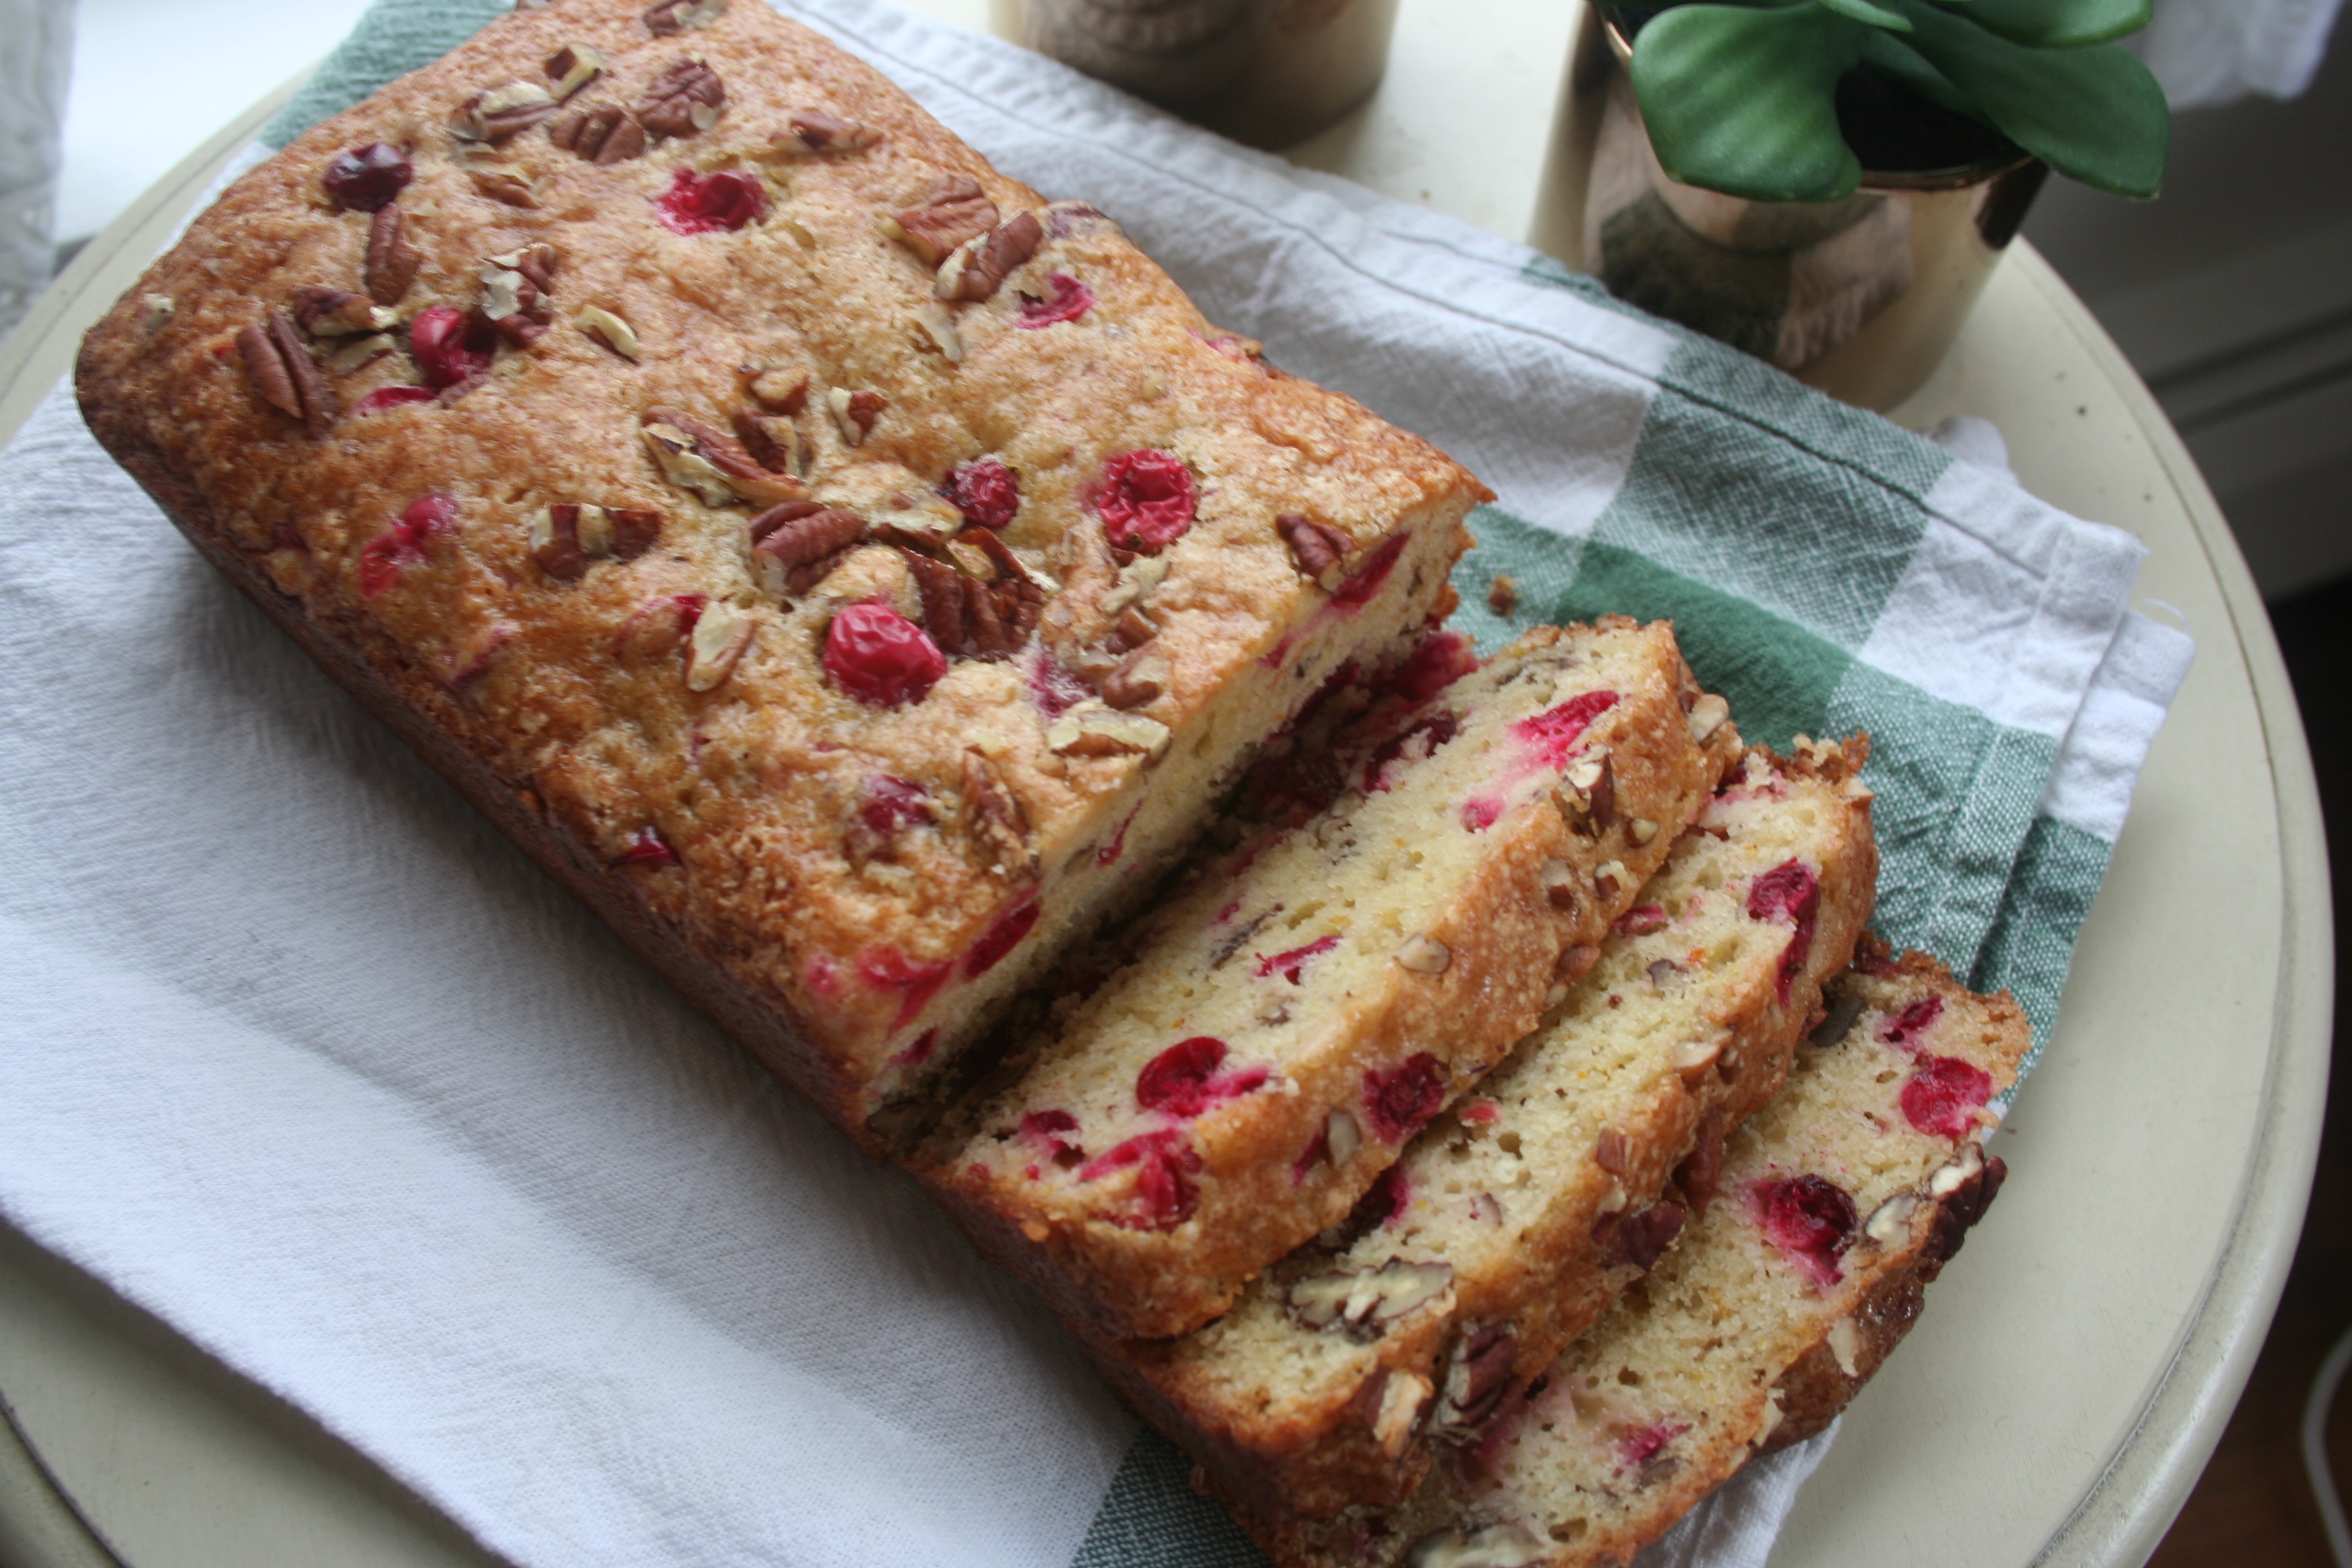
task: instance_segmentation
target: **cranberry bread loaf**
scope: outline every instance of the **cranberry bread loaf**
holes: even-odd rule
[[[1698,692],[1664,623],[1642,627],[1619,617],[1592,627],[1539,628],[1445,689],[1349,769],[1355,787],[1297,829],[1272,828],[1216,861],[1144,924],[1130,963],[1064,1016],[1012,1085],[950,1120],[929,1176],[989,1251],[1035,1282],[1066,1318],[1113,1337],[1159,1337],[1188,1331],[1226,1309],[1255,1273],[1347,1215],[1412,1133],[1494,1065],[1538,1020],[1561,955],[1604,935],[1738,753],[1722,700]]]
[[[876,72],[761,3],[570,0],[499,18],[457,51],[314,130],[236,184],[85,340],[76,381],[89,426],[198,545],[331,671],[716,1016],[852,1131],[950,1058],[1073,931],[1089,929],[1181,852],[1219,785],[1345,660],[1393,649],[1452,604],[1447,576],[1483,487],[1429,445],[1259,360],[1254,344],[1217,331],[1105,216],[1005,179]]]
[[[1097,1355],[1116,1386],[1207,1467],[1218,1489],[1253,1510],[1322,1518],[1358,1502],[1399,1502],[1421,1482],[1440,1446],[1473,1442],[1676,1237],[1685,1210],[1659,1194],[1694,1147],[1718,1152],[1724,1136],[1779,1092],[1799,1037],[1818,1016],[1822,984],[1846,967],[1872,911],[1877,865],[1866,791],[1854,773],[1867,745],[1859,740],[1783,761],[1759,748],[1708,804],[1549,1016],[1468,1098],[1421,1131],[1345,1228],[1260,1274],[1225,1317],[1174,1342],[1131,1342]]]
[[[1841,1410],[1916,1319],[1923,1292],[1997,1193],[2004,1167],[1982,1152],[1990,1098],[2011,1083],[2030,1040],[2024,1016],[2010,998],[1971,995],[1930,959],[1872,947],[1831,989],[1828,1018],[1801,1050],[1784,1094],[1729,1139],[1719,1176],[1693,1184],[1685,1195],[1700,1210],[1675,1247],[1554,1365],[1524,1403],[1395,1511],[1361,1508],[1324,1522],[1256,1515],[1252,1526],[1283,1568],[1423,1568],[1475,1563],[1491,1568],[1591,1568],[1625,1563],[1756,1454],[1811,1435]]]

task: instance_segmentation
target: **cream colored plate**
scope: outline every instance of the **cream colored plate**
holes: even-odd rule
[[[2332,1007],[2328,892],[2316,795],[2292,694],[2255,588],[2205,485],[2149,395],[2086,311],[2032,249],[2021,244],[1998,274],[1951,359],[1896,417],[1916,428],[1963,411],[1999,424],[2027,488],[2071,512],[2132,530],[2152,548],[2141,592],[2186,616],[2200,654],[2148,762],[2125,836],[2079,948],[2059,1033],[1998,1144],[2013,1173],[2004,1196],[1933,1292],[1934,1310],[1849,1414],[1845,1433],[1802,1498],[1773,1561],[1782,1565],[2138,1564],[2154,1547],[2209,1457],[2260,1345],[2292,1255],[2316,1152]],[[0,1561],[56,1568],[103,1563],[74,1509],[134,1567],[481,1563],[463,1535],[337,1441],[19,1237],[0,1233],[0,1392],[39,1466],[0,1431]],[[1575,9],[1546,0],[1404,0],[1390,79],[1367,108],[1297,153],[1304,161],[1516,237],[1564,247],[1552,117]],[[274,98],[193,156],[79,257],[0,356],[0,441],[67,368],[77,336],[138,273],[221,163],[276,108]],[[985,21],[984,0],[933,0],[923,7],[971,25]]]

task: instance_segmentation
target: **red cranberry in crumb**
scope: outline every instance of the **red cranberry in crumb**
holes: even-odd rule
[[[956,466],[939,487],[939,493],[957,508],[967,522],[992,529],[1003,529],[1013,520],[1021,503],[1016,473],[994,456],[987,456]]]
[[[433,494],[411,503],[393,525],[362,546],[359,577],[362,596],[374,598],[396,584],[405,567],[424,560],[429,542],[450,531],[457,513],[457,502],[446,495]]]
[[[1048,274],[1045,296],[1041,297],[1022,293],[1019,317],[1014,325],[1022,329],[1039,330],[1057,323],[1079,321],[1096,302],[1096,298],[1084,282],[1058,271]]]
[[[821,662],[836,687],[861,701],[887,708],[920,700],[947,671],[947,660],[928,634],[884,604],[866,602],[847,605],[835,615],[828,628]]]
[[[1751,884],[1746,910],[1750,918],[1760,921],[1787,918],[1794,928],[1780,965],[1777,980],[1778,997],[1784,1005],[1789,999],[1790,983],[1809,956],[1819,909],[1819,888],[1817,875],[1801,861],[1790,859],[1759,876]]]
[[[1755,1217],[1767,1238],[1782,1250],[1797,1268],[1820,1286],[1833,1284],[1843,1277],[1838,1261],[1852,1244],[1860,1220],[1853,1198],[1842,1188],[1821,1175],[1809,1173],[1798,1177],[1758,1183],[1752,1192]]]
[[[1408,535],[1401,533],[1391,537],[1374,550],[1332,595],[1331,604],[1342,609],[1352,610],[1369,603],[1379,592],[1391,574],[1407,541]]]
[[[1268,1081],[1268,1069],[1259,1066],[1220,1075],[1216,1070],[1226,1058],[1228,1047],[1213,1037],[1194,1037],[1179,1043],[1156,1056],[1139,1074],[1136,1094],[1142,1109],[1186,1119],[1195,1118],[1219,1103],[1255,1090]]]
[[[448,387],[488,370],[499,341],[496,328],[485,320],[472,318],[452,307],[439,304],[421,311],[410,325],[411,350],[429,386]]]
[[[1512,726],[1513,733],[1531,749],[1538,765],[1555,770],[1562,766],[1572,745],[1594,720],[1617,703],[1619,697],[1614,691],[1599,690],[1583,693],[1557,707],[1517,721]]]
[[[1196,515],[1197,500],[1192,474],[1181,458],[1164,450],[1144,449],[1116,455],[1106,463],[1098,508],[1110,543],[1154,556],[1188,531]]]
[[[1095,862],[1099,868],[1112,866],[1122,857],[1127,832],[1141,808],[1142,802],[1139,802],[1118,824],[1109,840],[1096,852]]]
[[[1937,1022],[1943,1009],[1941,995],[1931,994],[1911,1002],[1893,1019],[1881,1026],[1877,1035],[1880,1040],[1890,1045],[1908,1047],[1917,1045],[1917,1037]]]
[[[1341,937],[1333,932],[1297,948],[1275,955],[1257,955],[1254,973],[1258,978],[1279,975],[1294,985],[1299,984],[1301,970],[1309,960],[1338,946]]]
[[[1639,1469],[1658,1456],[1674,1438],[1689,1430],[1689,1425],[1666,1419],[1660,1421],[1648,1427],[1626,1433],[1618,1440],[1620,1469]]]
[[[1646,936],[1664,929],[1668,922],[1666,913],[1661,905],[1643,905],[1630,910],[1615,922],[1615,929],[1620,934],[1632,937]]]
[[[428,403],[436,400],[437,395],[431,388],[411,385],[392,385],[380,388],[364,395],[354,402],[350,411],[353,417],[365,417],[392,407],[413,403]]]
[[[1047,721],[1058,718],[1071,707],[1094,696],[1093,690],[1073,671],[1061,665],[1049,650],[1042,651],[1028,673],[1027,683],[1033,700]]]
[[[892,775],[877,774],[869,776],[862,784],[857,810],[864,826],[885,837],[906,826],[926,825],[937,819],[931,798],[923,786]]]
[[[1442,710],[1423,718],[1376,749],[1365,764],[1363,790],[1367,794],[1386,793],[1393,783],[1386,774],[1388,765],[1411,752],[1412,760],[1424,760],[1459,733],[1459,719],[1452,711]]]
[[[1461,811],[1462,821],[1466,830],[1473,833],[1484,832],[1498,819],[1504,809],[1504,804],[1500,799],[1490,796],[1479,796],[1465,802]]]
[[[767,216],[768,197],[759,179],[744,173],[723,170],[703,174],[683,166],[673,173],[671,187],[656,200],[662,224],[682,237],[739,229]]]
[[[1990,1073],[1960,1058],[1924,1055],[1902,1089],[1898,1100],[1906,1118],[1919,1131],[1948,1137],[1960,1135],[1975,1125],[1975,1110],[1988,1102],[1994,1085]]]
[[[936,1052],[940,1031],[936,1025],[926,1029],[912,1044],[891,1058],[891,1065],[905,1068],[920,1067]]]
[[[817,997],[827,1002],[837,1002],[841,994],[841,984],[838,965],[830,954],[815,953],[809,958],[803,969],[809,987]]]
[[[1364,1102],[1373,1132],[1387,1142],[1399,1142],[1433,1117],[1444,1103],[1445,1071],[1433,1056],[1426,1052],[1415,1054],[1385,1073],[1376,1069],[1367,1070],[1364,1079]]]
[[[1018,946],[1038,921],[1041,908],[1038,897],[1033,896],[998,918],[967,952],[963,962],[964,978],[973,980],[983,974]]]
[[[1121,1222],[1130,1228],[1166,1230],[1181,1225],[1198,1210],[1198,1192],[1190,1178],[1202,1168],[1202,1157],[1183,1133],[1171,1128],[1139,1135],[1111,1148],[1080,1167],[1079,1180],[1093,1181],[1120,1169],[1138,1168],[1131,1216]]]
[[[331,162],[322,176],[322,184],[331,199],[346,209],[374,212],[392,203],[411,180],[414,172],[406,153],[398,147],[381,142],[345,151]]]
[[[623,852],[613,863],[616,866],[667,867],[678,864],[678,857],[656,828],[647,826],[637,830]]]
[[[929,963],[911,960],[894,945],[887,944],[862,952],[856,962],[858,979],[871,990],[900,993],[900,1007],[891,1027],[898,1028],[912,1021],[945,984],[951,969],[946,962]]]
[[[1412,1188],[1409,1175],[1402,1164],[1392,1164],[1381,1173],[1350,1214],[1349,1230],[1360,1234],[1375,1227],[1390,1227],[1402,1218],[1412,1205]]]

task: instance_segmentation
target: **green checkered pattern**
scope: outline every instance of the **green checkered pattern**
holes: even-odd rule
[[[1497,504],[1473,517],[1478,545],[1458,566],[1459,626],[1490,651],[1529,625],[1614,613],[1673,619],[1700,679],[1727,696],[1745,736],[1786,749],[1796,737],[1869,732],[1883,868],[1877,926],[1892,942],[1931,951],[1978,988],[2014,991],[2044,1040],[2054,1020],[2073,948],[2113,848],[2101,836],[2037,812],[2065,725],[2022,727],[1886,672],[1867,651],[1938,517],[1929,498],[1954,459],[1927,443],[1806,392],[1758,361],[1641,318],[1672,340],[1621,487],[1580,537],[1537,526]],[[1148,1432],[1129,1451],[1076,1559],[1076,1568],[1237,1568],[1265,1562],[1218,1508],[1190,1489],[1186,1460]],[[273,146],[452,47],[508,6],[502,0],[382,0],[266,133]],[[1544,260],[1527,266],[1517,282],[1621,310],[1591,280]],[[1518,602],[1507,620],[1487,608],[1488,585],[1498,574],[1516,579]]]

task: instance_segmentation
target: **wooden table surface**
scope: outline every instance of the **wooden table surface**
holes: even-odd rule
[[[2129,529],[2151,547],[2140,588],[2154,614],[2179,616],[2198,637],[2200,657],[2151,754],[2108,878],[2083,935],[2057,1034],[1997,1144],[2013,1171],[2003,1198],[1933,1293],[1934,1309],[1856,1405],[1774,1553],[1775,1564],[2139,1564],[2154,1547],[2204,1465],[2262,1342],[2305,1211],[2324,1097],[2333,986],[2326,872],[2309,757],[2268,618],[2211,495],[2145,387],[2062,280],[2022,242],[2001,266],[1950,358],[1894,418],[1916,429],[1963,412],[1998,424],[2026,488],[2077,515]],[[460,1531],[333,1436],[11,1230],[0,1230],[0,1562],[33,1568],[486,1563]],[[1403,0],[1389,79],[1367,106],[1291,156],[1572,258],[1572,217],[1561,202],[1574,150],[1554,119],[1577,8],[1540,0]],[[80,331],[133,280],[224,163],[283,99],[281,90],[200,149],[83,252],[0,353],[0,440],[5,440],[66,369]],[[987,0],[931,0],[919,8],[984,27]]]

